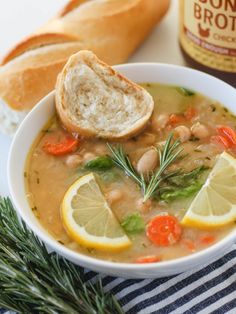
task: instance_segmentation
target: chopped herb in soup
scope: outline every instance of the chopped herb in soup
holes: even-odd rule
[[[174,259],[202,250],[223,238],[234,229],[236,197],[236,120],[233,114],[217,102],[186,88],[153,84],[142,84],[153,96],[155,103],[154,113],[146,129],[138,136],[122,142],[109,142],[99,139],[84,139],[63,129],[57,117],[53,117],[40,134],[30,152],[24,175],[26,183],[27,196],[33,212],[42,225],[58,242],[75,251],[97,258],[115,262],[138,263],[151,263]]]

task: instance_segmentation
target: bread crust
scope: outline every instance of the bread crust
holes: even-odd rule
[[[91,138],[95,137],[108,139],[111,140],[122,140],[130,138],[137,135],[139,133],[145,128],[152,114],[154,107],[154,102],[152,98],[145,89],[128,79],[99,59],[90,51],[81,51],[71,57],[58,77],[56,87],[56,95],[55,100],[57,113],[66,129],[72,133],[77,133],[81,136],[87,138]],[[138,94],[142,93],[147,101],[145,114],[137,121],[127,129],[118,133],[103,130],[99,131],[91,127],[84,128],[79,122],[75,123],[70,117],[69,110],[70,105],[65,98],[65,89],[64,87],[65,79],[68,83],[68,71],[72,68],[77,68],[82,64],[92,69],[98,65],[102,66],[102,71],[106,72],[106,77],[111,77],[116,79],[116,83],[119,82],[119,88],[124,89],[124,94],[128,95],[128,94],[132,89],[132,94]],[[76,109],[77,113],[80,110],[79,103]],[[101,74],[101,80],[104,80],[104,74]],[[132,111],[137,110],[137,107],[133,106]],[[77,90],[77,93],[82,93],[82,90]],[[128,116],[126,120],[130,120]],[[89,111],[89,107],[86,109]]]
[[[128,0],[130,1],[118,0],[107,1],[95,0],[91,1],[85,0],[71,0],[58,16],[36,32],[34,35],[25,40],[10,51],[3,61],[3,66],[0,67],[0,97],[5,101],[7,105],[13,109],[22,111],[30,109],[42,98],[54,88],[57,76],[65,64],[70,55],[82,49],[87,49],[91,50],[101,59],[110,64],[116,64],[123,63],[146,37],[151,30],[167,11],[169,4],[169,0]],[[42,53],[42,49],[47,48],[51,51],[48,55]],[[63,50],[61,45],[65,45]],[[31,57],[33,52],[34,58]]]
[[[77,37],[67,34],[46,33],[44,34],[39,34],[31,36],[27,38],[18,44],[9,51],[7,55],[3,58],[1,66],[6,64],[17,57],[28,51],[44,46],[61,43],[65,43],[75,41],[79,40],[78,39]]]
[[[58,16],[61,17],[65,16],[66,15],[76,8],[80,5],[84,3],[88,2],[88,0],[70,0],[68,4],[62,9]]]

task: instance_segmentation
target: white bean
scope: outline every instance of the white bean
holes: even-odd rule
[[[137,164],[137,171],[141,174],[146,174],[151,171],[155,169],[157,165],[158,161],[158,155],[156,150],[154,149],[150,149],[142,155]]]
[[[109,204],[113,204],[120,200],[123,196],[123,192],[122,191],[118,189],[115,189],[111,191],[107,194],[107,200]]]
[[[78,155],[74,154],[76,155],[71,155],[66,158],[65,162],[67,166],[67,167],[71,168],[75,168],[79,166],[82,162],[82,158]]]
[[[192,126],[191,129],[192,134],[196,137],[200,139],[204,138],[209,136],[209,132],[206,126],[198,122]]]
[[[152,128],[153,130],[157,130],[164,129],[166,126],[169,120],[169,115],[167,114],[161,114],[159,115],[154,115],[152,119]]]
[[[179,138],[181,142],[185,142],[188,141],[191,135],[191,133],[188,127],[182,125],[177,127],[174,130],[174,132]]]
[[[83,159],[83,160],[85,163],[96,158],[96,155],[92,153],[88,152],[84,154]]]

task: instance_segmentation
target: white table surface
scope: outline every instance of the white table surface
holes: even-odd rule
[[[2,0],[0,3],[0,58],[10,48],[21,39],[28,35],[53,16],[68,1],[64,0],[32,0]],[[171,6],[169,12],[163,20],[160,25],[158,25],[151,35],[132,57],[130,58],[129,62],[157,62],[170,63],[184,65],[184,61],[180,52],[178,44],[178,0],[172,0]],[[0,133],[0,196],[9,195],[7,184],[7,159],[11,141],[9,137]]]

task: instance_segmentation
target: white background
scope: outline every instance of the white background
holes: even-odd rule
[[[43,24],[57,13],[63,5],[68,2],[65,0],[0,0],[0,58],[15,44]],[[172,0],[170,10],[162,22],[156,28],[150,36],[145,42],[128,61],[131,62],[160,62],[178,64],[184,64],[178,45],[178,0]],[[8,195],[8,190],[7,186],[6,173],[7,158],[11,140],[8,136],[0,134],[0,195]]]

